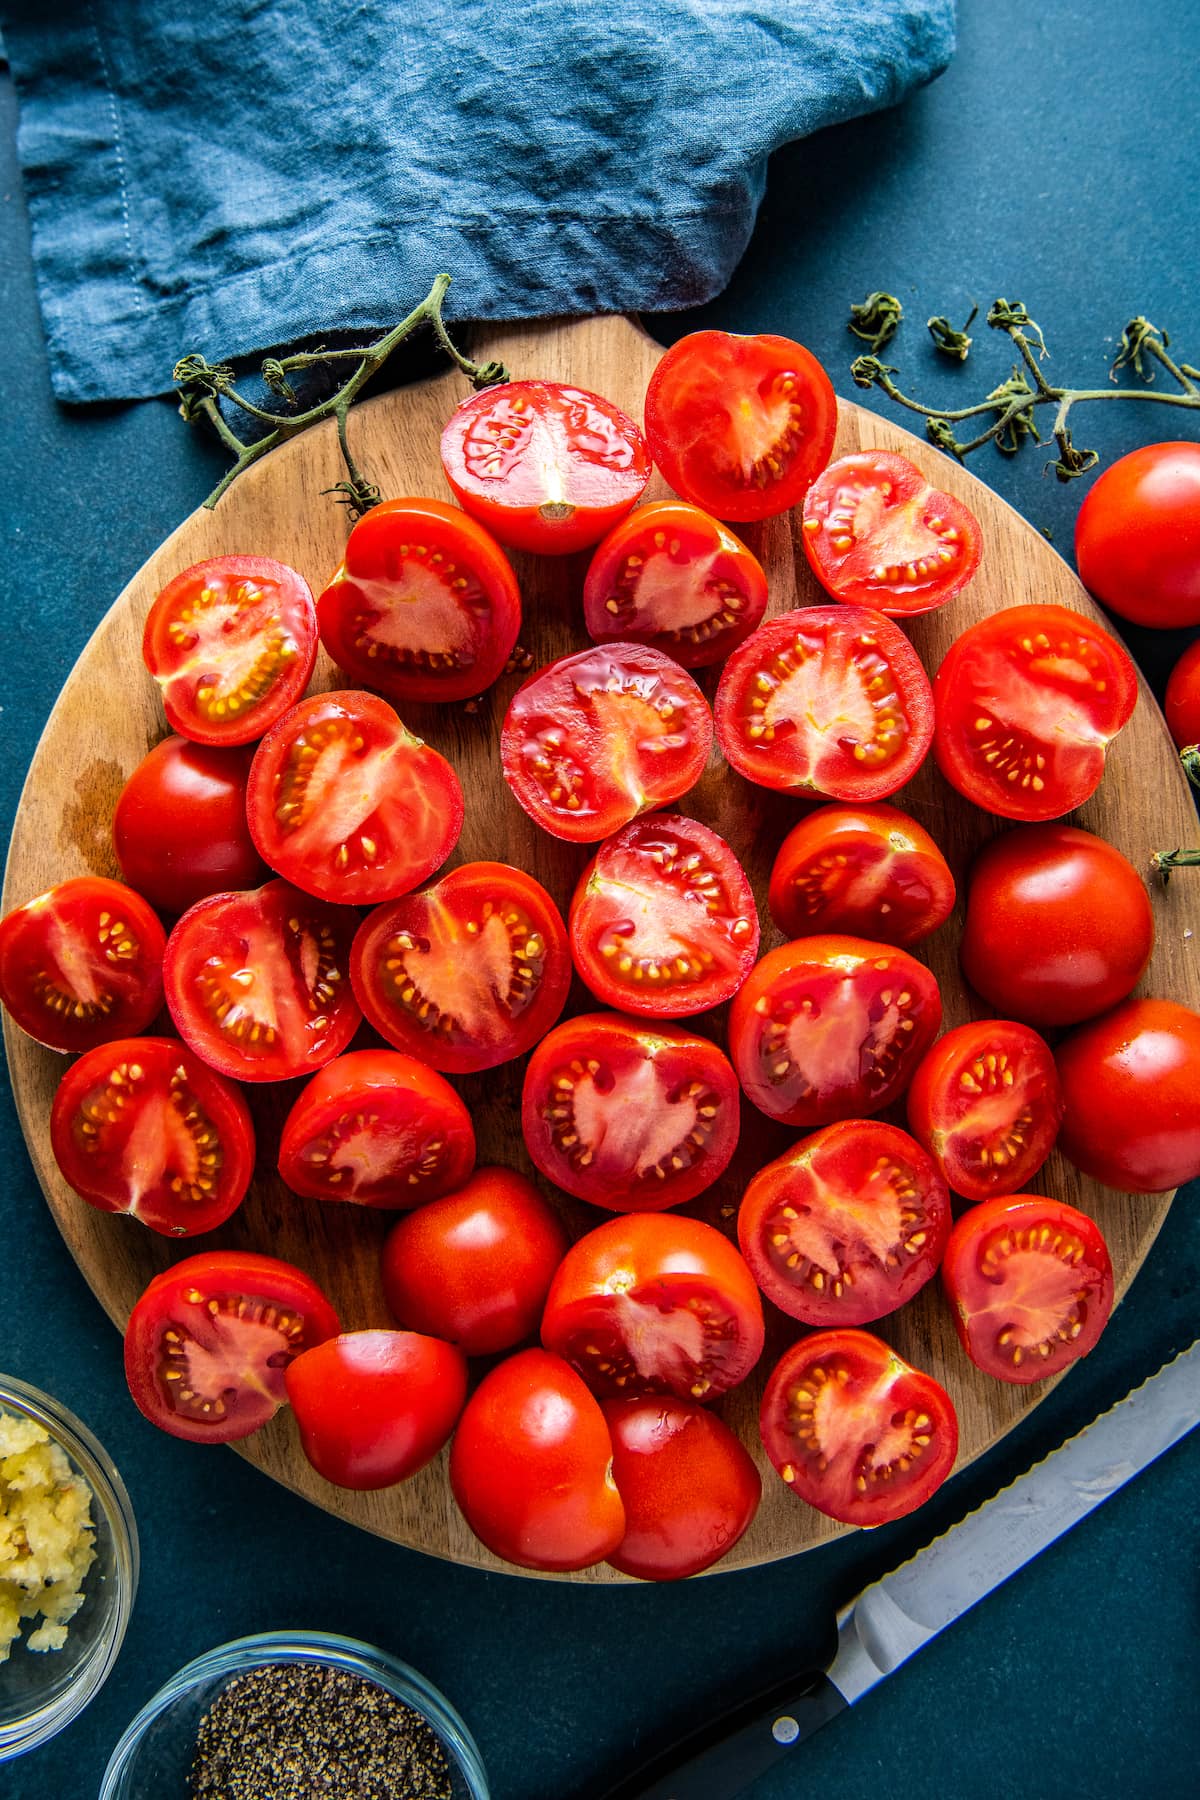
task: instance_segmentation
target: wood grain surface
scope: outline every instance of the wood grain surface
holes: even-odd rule
[[[166,729],[155,687],[140,661],[141,626],[155,594],[174,573],[205,557],[234,552],[266,554],[295,566],[318,592],[340,560],[348,526],[344,511],[323,494],[343,473],[332,424],[285,444],[242,476],[213,513],[198,509],[145,564],[104,617],[63,689],[32,763],[14,830],[3,898],[5,911],[73,874],[116,874],[109,820],[125,778]],[[297,1085],[251,1092],[260,1145],[256,1175],[244,1207],[219,1231],[180,1245],[87,1205],[65,1186],[49,1150],[48,1113],[64,1059],[35,1045],[4,1021],[13,1090],[35,1168],[58,1227],[101,1303],[119,1327],[152,1274],[184,1255],[219,1246],[258,1248],[289,1258],[312,1274],[334,1301],[347,1328],[389,1324],[378,1280],[378,1250],[391,1215],[299,1199],[283,1188],[274,1167],[279,1126]],[[903,451],[979,516],[986,544],[981,570],[965,594],[940,611],[908,622],[910,636],[932,674],[953,638],[976,619],[1008,604],[1049,600],[1098,616],[1072,572],[1040,535],[974,476],[895,425],[841,402],[837,454],[874,446]],[[454,762],[468,798],[466,825],[452,862],[501,857],[533,872],[564,908],[589,851],[544,835],[516,805],[499,774],[498,726],[519,676],[504,676],[473,715],[461,708],[408,707],[405,722]],[[330,1511],[384,1537],[468,1564],[505,1569],[472,1536],[452,1503],[443,1456],[409,1483],[375,1494],[355,1494],[327,1485],[305,1461],[287,1410],[239,1451],[275,1478]],[[1190,841],[1196,828],[1192,801],[1157,706],[1144,682],[1134,718],[1115,746],[1099,793],[1074,817],[1118,845],[1143,872],[1153,849]],[[474,355],[503,357],[515,376],[555,377],[605,394],[640,419],[645,386],[661,350],[627,319],[495,328],[472,345]],[[1013,1388],[978,1374],[962,1355],[936,1282],[877,1329],[900,1353],[944,1382],[960,1414],[960,1467],[981,1453],[1035,1405],[1050,1384]],[[441,424],[468,385],[456,372],[367,402],[352,414],[351,433],[359,458],[387,495],[451,496],[437,457]],[[720,1568],[755,1565],[809,1548],[844,1531],[791,1495],[761,1455],[755,1421],[764,1375],[798,1328],[768,1307],[768,1346],[759,1372],[720,1407],[763,1467],[764,1497],[756,1522]],[[750,872],[764,925],[763,950],[778,942],[764,904],[772,856],[801,807],[735,776],[715,751],[703,779],[680,805],[726,836]],[[1170,1196],[1124,1196],[1099,1187],[1054,1154],[1033,1186],[1084,1208],[1099,1221],[1112,1251],[1119,1295],[1127,1290],[1165,1215]],[[586,644],[579,599],[586,556],[557,560],[514,555],[526,610],[521,642],[538,664]],[[1004,824],[970,807],[944,784],[931,760],[895,799],[934,835],[962,884],[972,854]],[[455,1081],[476,1119],[480,1158],[530,1169],[518,1130],[522,1062]],[[1151,890],[1158,935],[1153,960],[1139,989],[1200,1006],[1183,883]],[[809,572],[793,516],[743,530],[770,575],[770,614],[824,599]],[[745,1105],[740,1148],[724,1180],[685,1210],[729,1230],[747,1177],[796,1138]],[[947,1028],[975,1015],[956,967],[962,900],[952,921],[916,950],[942,984]],[[557,1195],[576,1234],[608,1216]],[[569,1579],[609,1582],[623,1580],[604,1565]],[[343,685],[322,656],[314,687]],[[595,1006],[577,981],[567,1011]],[[722,1014],[696,1022],[721,1039]],[[710,701],[719,671],[699,672]],[[667,493],[656,476],[646,498]]]

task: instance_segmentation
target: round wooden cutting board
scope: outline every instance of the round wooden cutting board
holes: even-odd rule
[[[342,475],[333,424],[306,433],[248,470],[212,512],[197,510],[146,563],[103,619],[63,689],[33,761],[14,830],[3,900],[5,910],[78,873],[116,874],[109,823],[124,780],[166,729],[155,686],[140,661],[142,622],[157,591],[179,570],[206,557],[235,552],[266,554],[298,568],[317,593],[340,561],[348,527],[345,511],[324,494]],[[378,1280],[378,1249],[393,1216],[296,1198],[274,1172],[279,1125],[298,1085],[250,1093],[260,1141],[257,1174],[244,1206],[220,1231],[181,1243],[87,1206],[64,1184],[49,1149],[48,1114],[64,1062],[4,1023],[13,1087],[32,1159],[58,1226],[99,1300],[119,1327],[150,1277],[179,1257],[219,1246],[254,1248],[290,1259],[315,1276],[350,1329],[389,1323]],[[1090,598],[1048,543],[980,481],[910,434],[843,401],[836,454],[873,446],[902,451],[979,516],[986,544],[981,570],[963,597],[907,626],[928,670],[935,671],[952,639],[977,618],[1013,603],[1050,600],[1096,616]],[[544,835],[515,804],[500,775],[497,741],[502,715],[520,676],[504,676],[473,714],[458,706],[406,708],[405,722],[455,763],[467,797],[467,822],[452,862],[499,857],[532,871],[564,909],[589,851]],[[288,1410],[239,1450],[273,1477],[329,1510],[389,1539],[467,1564],[504,1569],[471,1535],[451,1499],[443,1456],[406,1485],[367,1495],[327,1485],[305,1461]],[[1138,869],[1148,872],[1150,851],[1195,837],[1193,801],[1156,705],[1143,682],[1136,714],[1114,749],[1101,787],[1077,820],[1119,846]],[[660,348],[624,318],[497,329],[472,347],[478,358],[502,357],[515,376],[556,378],[607,395],[637,418]],[[963,1465],[1012,1428],[1049,1386],[1010,1387],[979,1374],[963,1357],[936,1282],[877,1329],[901,1354],[945,1383],[959,1412]],[[365,403],[350,418],[355,453],[385,494],[450,497],[437,455],[441,426],[468,383],[455,372]],[[720,1408],[761,1463],[765,1495],[756,1522],[720,1568],[751,1566],[808,1548],[845,1530],[793,1497],[760,1454],[755,1419],[764,1376],[798,1327],[769,1309],[768,1345],[759,1372]],[[714,752],[706,774],[680,806],[726,836],[751,875],[764,924],[763,950],[782,940],[770,927],[764,896],[773,853],[801,810],[796,802],[743,782]],[[1170,1196],[1122,1196],[1088,1181],[1055,1154],[1034,1185],[1092,1213],[1112,1248],[1119,1295],[1126,1291],[1165,1216]],[[579,601],[586,556],[557,560],[515,556],[526,609],[521,642],[539,665],[586,644]],[[927,826],[962,881],[970,857],[1003,823],[968,806],[940,779],[931,759],[895,800]],[[520,1063],[455,1081],[476,1119],[480,1162],[506,1162],[532,1172],[520,1140]],[[1200,1005],[1186,883],[1152,889],[1158,944],[1141,990]],[[824,599],[808,569],[792,515],[743,532],[770,575],[770,614]],[[686,1210],[730,1231],[747,1177],[795,1138],[745,1105],[740,1149],[724,1180]],[[915,950],[941,981],[948,1028],[972,1015],[956,965],[962,903],[952,922]],[[576,1234],[608,1216],[562,1199]],[[322,656],[314,686],[342,686]],[[571,1579],[621,1581],[606,1565]],[[576,982],[568,1011],[595,1006]],[[698,1027],[722,1038],[723,1016],[707,1015]],[[710,700],[719,671],[700,672]],[[667,492],[656,476],[646,498]]]

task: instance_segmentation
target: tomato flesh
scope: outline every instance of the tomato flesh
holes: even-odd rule
[[[701,1405],[676,1398],[635,1398],[602,1402],[613,1445],[613,1474],[626,1511],[625,1536],[607,1561],[620,1572],[645,1580],[677,1580],[697,1574],[714,1565],[733,1548],[753,1520],[761,1497],[761,1479],[752,1458],[726,1424]]]
[[[50,1049],[72,1054],[142,1031],[159,1010],[163,996],[162,967],[166,938],[161,923],[145,900],[126,885],[102,877],[84,876],[67,880],[10,912],[0,923],[0,1001],[21,1030]]]
[[[950,1187],[967,1200],[979,1201],[1023,1189],[1050,1155],[1062,1116],[1063,1100],[1051,1049],[1032,1029],[1013,1021],[989,1019],[966,1024],[944,1035],[924,1057],[913,1078],[906,1100],[910,1128],[937,1164]]]
[[[771,873],[768,903],[775,924],[791,938],[828,933],[849,934],[900,946],[916,943],[940,927],[953,911],[957,892],[952,874],[934,840],[915,820],[894,807],[881,805],[828,805],[817,808],[791,830],[778,851]]]
[[[286,1393],[295,1413],[304,1452],[311,1465],[330,1483],[360,1491],[377,1490],[408,1479],[429,1463],[447,1441],[467,1397],[467,1368],[462,1352],[447,1343],[411,1332],[364,1330],[333,1336],[289,1361],[285,1373]]]
[[[1073,1031],[1057,1046],[1055,1057],[1063,1092],[1064,1110],[1059,1148],[1077,1168],[1112,1187],[1129,1192],[1166,1192],[1200,1175],[1200,1014],[1169,1000],[1135,998]]]

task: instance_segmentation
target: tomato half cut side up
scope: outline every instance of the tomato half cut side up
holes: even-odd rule
[[[731,655],[721,678],[715,702],[716,728],[721,749],[731,766],[750,781],[772,789],[850,801],[875,801],[893,793],[913,776],[924,759],[933,737],[933,694],[919,658],[901,629],[879,613],[851,605],[801,608],[767,621]]]
[[[957,1332],[968,1358],[985,1373],[1021,1385],[1048,1378],[1088,1353],[1099,1340],[1113,1303],[1113,1274],[1107,1245],[1095,1221],[1068,1204],[1039,1195],[1014,1195],[982,1202],[956,1221],[941,1272]]]
[[[159,686],[167,719],[177,733],[196,742],[217,746],[256,741],[302,695],[313,672],[318,642],[316,610],[309,586],[296,571],[265,557],[233,555],[206,560],[181,572],[160,592],[147,617],[143,639],[143,660]]]
[[[658,813],[631,822],[604,843],[580,876],[570,908],[571,950],[582,979],[602,1003],[646,1017],[684,1017],[728,1001],[752,968],[759,948],[759,924],[753,894],[744,871],[726,842],[705,824],[682,816]]]
[[[890,616],[911,616],[931,611],[956,596],[975,574],[982,550],[980,525],[966,504],[931,485],[920,470],[904,456],[881,450],[868,450],[839,458],[824,469],[805,496],[801,538],[808,560],[820,584],[836,599],[878,610]]]
[[[521,620],[520,588],[508,559],[487,531],[456,508],[431,499],[397,499],[374,506],[352,527],[343,561],[316,601],[321,642],[335,662],[356,681],[397,701],[461,701],[479,695],[500,676],[517,641]]]
[[[768,903],[774,923],[791,938],[832,932],[850,934],[903,947],[919,941],[943,925],[953,911],[957,892],[953,876],[937,844],[915,820],[898,809],[882,804],[855,806],[831,804],[817,808],[791,830],[780,847],[772,867]]]
[[[528,1152],[541,1172],[563,1190],[614,1212],[661,1210],[688,1201],[720,1179],[734,1152],[740,1127],[737,1079],[727,1058],[712,1042],[675,1026],[598,1012],[575,1017],[552,1030],[535,1049],[526,1070],[522,1102],[522,1127]]]
[[[828,1516],[850,1525],[876,1526],[907,1515],[929,1498],[951,1472],[958,1447],[958,1421],[950,1396],[932,1376],[909,1365],[875,1335],[854,1328],[821,1331],[805,1337],[786,1351],[769,1377],[760,1409],[760,1429],[767,1456],[794,1494]]]
[[[896,1127],[879,1121],[847,1120],[823,1128],[756,1173],[748,1186],[737,1219],[741,1251],[764,1294],[789,1315],[813,1326],[859,1326],[883,1317],[911,1299],[937,1272],[951,1228],[950,1198],[941,1173],[917,1141]]]
[[[186,1258],[153,1279],[134,1306],[124,1335],[125,1376],[134,1402],[148,1420],[173,1436],[197,1443],[222,1443],[247,1437],[264,1425],[286,1401],[285,1372],[292,1359],[340,1331],[338,1316],[320,1289],[305,1273],[285,1261],[250,1252],[221,1250]]]
[[[597,842],[642,812],[669,804],[687,792],[702,774],[712,742],[713,723],[706,699],[690,676],[661,652],[643,645],[618,642],[563,657],[541,669],[519,688],[508,708],[501,734],[502,771],[514,797],[531,818],[554,836],[574,842]]]
[[[685,499],[724,520],[749,521],[770,517],[798,504],[832,452],[837,422],[837,402],[831,382],[821,364],[800,344],[775,334],[735,335],[718,330],[685,335],[664,354],[649,381],[645,404],[646,431],[654,461],[672,488]]]
[[[1137,698],[1137,673],[1126,651],[1100,626],[1078,612],[1056,605],[1024,605],[998,611],[967,629],[948,650],[933,685],[936,714],[935,755],[942,774],[963,797],[999,816],[1028,821],[1052,820],[1085,802],[1100,784],[1107,748],[1131,717]]]
[[[926,1053],[913,1078],[906,1100],[910,1129],[936,1162],[950,1188],[974,1203],[1023,1189],[1050,1156],[1063,1114],[1063,1099],[1053,1054],[1044,1040],[1029,1027],[1012,1021],[988,1019],[965,1024],[946,1034]]]

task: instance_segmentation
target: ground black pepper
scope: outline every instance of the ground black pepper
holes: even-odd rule
[[[270,1664],[231,1679],[201,1720],[190,1778],[192,1800],[452,1800],[450,1769],[441,1745],[425,1718],[372,1681],[345,1670],[307,1663]]]

